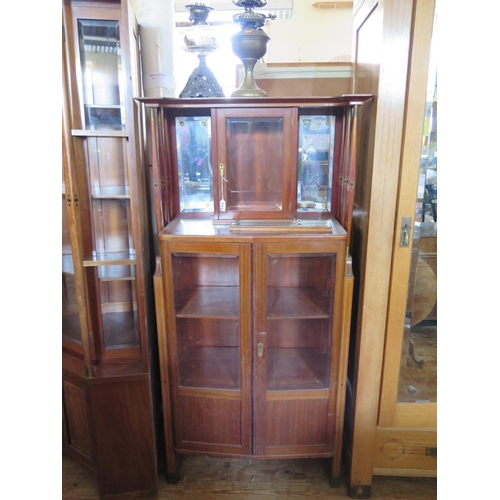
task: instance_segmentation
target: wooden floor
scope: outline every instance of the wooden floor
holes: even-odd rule
[[[256,461],[212,458],[205,456],[182,457],[180,468],[180,482],[175,485],[167,484],[163,475],[159,476],[158,499],[176,499],[189,500],[193,499],[214,500],[230,498],[251,500],[278,499],[294,500],[311,498],[336,500],[348,498],[345,481],[339,488],[330,488],[327,472],[328,461],[320,459],[298,460],[274,460]],[[428,478],[374,477],[372,485],[372,500],[424,500],[437,499],[437,478]],[[94,474],[70,458],[63,456],[62,465],[62,500],[93,500],[98,499],[97,483]],[[146,498],[136,495],[126,495],[119,498],[127,499]]]

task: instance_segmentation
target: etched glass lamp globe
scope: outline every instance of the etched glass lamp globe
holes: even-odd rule
[[[216,30],[208,24],[207,19],[210,12],[215,9],[202,3],[194,2],[186,6],[190,13],[189,20],[193,22],[192,26],[187,27],[181,34],[184,44],[183,49],[185,52],[192,53],[198,56],[199,64],[191,74],[186,84],[179,97],[224,97],[224,93],[215,76],[206,63],[206,57],[219,48]]]

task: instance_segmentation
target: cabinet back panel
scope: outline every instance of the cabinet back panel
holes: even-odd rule
[[[327,441],[327,435],[328,400],[305,400],[267,401],[266,443],[266,447],[279,446],[320,445],[325,445]]]
[[[185,333],[178,336],[179,350],[188,347],[239,347],[240,333],[238,321],[218,320],[207,318],[202,319],[196,318],[182,318],[177,320],[177,330]]]
[[[98,254],[130,252],[134,250],[131,235],[130,206],[128,200],[94,199],[92,204],[94,237],[94,249]]]
[[[122,187],[129,186],[128,173],[128,169],[126,161],[127,155],[125,148],[125,144],[123,138],[90,138],[87,140],[90,184],[92,191],[107,187]]]
[[[333,290],[335,263],[335,254],[330,254],[321,259],[319,254],[311,257],[303,256],[298,257],[290,255],[268,255],[267,279],[268,286],[288,286],[292,287],[301,286],[305,287],[318,286],[323,286],[329,290]]]
[[[200,255],[178,254],[180,255],[173,254],[172,259],[173,281],[175,290],[196,286],[239,286],[239,257],[232,255],[218,255],[214,257]]]
[[[181,427],[179,435],[181,442],[218,444],[219,445],[240,445],[242,440],[241,437],[241,405],[240,401],[227,400],[211,398],[180,397],[180,425]]]
[[[267,334],[267,344],[269,348],[277,347],[286,348],[303,348],[328,349],[328,338],[331,334],[331,328],[329,318],[320,320],[316,319],[312,320],[308,319],[293,319],[289,320],[281,319],[278,321],[268,321]]]

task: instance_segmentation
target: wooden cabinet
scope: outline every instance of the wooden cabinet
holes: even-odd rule
[[[156,451],[150,349],[155,345],[152,285],[151,233],[146,201],[146,173],[142,156],[141,108],[132,98],[140,93],[138,66],[138,29],[133,12],[126,1],[93,1],[64,0],[62,4],[63,30],[63,107],[62,274],[62,342],[64,451],[96,471],[101,496],[138,491],[156,491]]]
[[[177,454],[200,453],[222,456],[265,458],[332,457],[332,486],[339,482],[350,309],[353,283],[348,248],[355,166],[356,108],[371,96],[346,96],[342,98],[268,99],[141,99],[151,111],[155,199],[160,253],[155,279],[155,287],[167,457],[167,480],[177,481]]]

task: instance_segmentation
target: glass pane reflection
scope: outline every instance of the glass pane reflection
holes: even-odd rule
[[[83,91],[85,128],[93,130],[124,130],[123,114],[122,110],[123,100],[121,89],[121,51],[119,25],[118,21],[90,20],[78,19],[78,25]]]
[[[437,155],[437,73],[435,55],[436,22],[435,21],[431,51],[431,57],[423,131],[419,181],[415,218],[415,224],[405,326],[403,341],[398,390],[398,402],[437,402]]]

